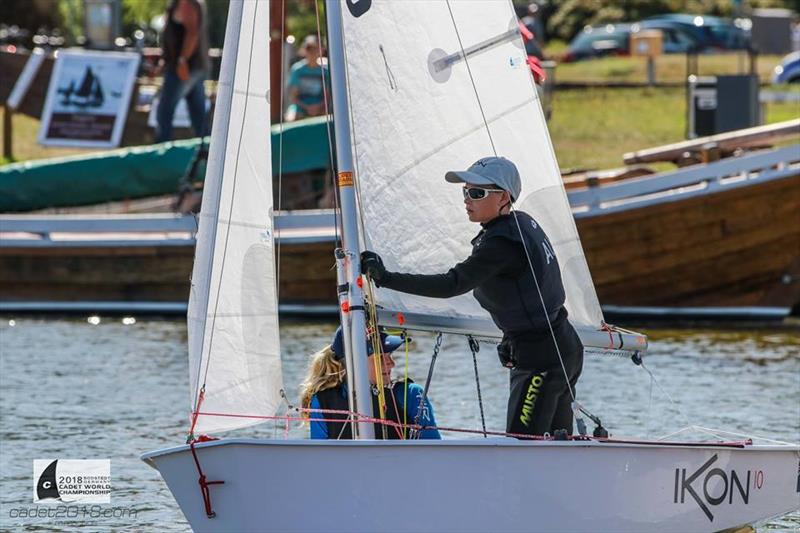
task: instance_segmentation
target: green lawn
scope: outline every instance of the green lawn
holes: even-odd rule
[[[604,88],[573,90],[556,90],[553,100],[553,111],[549,127],[559,164],[562,169],[577,168],[610,168],[623,166],[622,155],[628,152],[684,140],[686,113],[685,92],[682,87],[668,88],[654,88],[614,89]],[[800,105],[793,103],[771,103],[765,105],[765,124],[800,118]]]
[[[45,147],[38,144],[37,139],[40,121],[19,113],[12,117],[12,149],[14,160],[10,162],[0,153],[0,166],[16,161],[25,161],[37,159],[56,157],[80,153],[89,153],[96,150],[73,148],[63,148]],[[3,124],[4,107],[0,106],[0,124]],[[0,148],[3,143],[3,132],[0,126]]]
[[[645,83],[647,79],[647,59],[642,57],[610,57],[606,58],[581,61],[573,63],[559,63],[556,68],[555,78],[558,83]],[[750,68],[749,60],[745,54],[732,52],[717,54],[702,54],[698,56],[698,75],[705,76],[748,73]],[[656,82],[672,84],[685,82],[687,74],[686,56],[681,54],[669,54],[655,58]],[[757,57],[756,68],[762,82],[770,82],[774,67],[779,64],[782,56],[765,55]]]
[[[684,140],[686,108],[684,90],[680,87],[656,88],[612,89],[608,88],[556,90],[553,101],[553,112],[549,127],[561,169],[580,168],[609,168],[623,166],[622,156],[626,152]],[[87,151],[75,149],[42,147],[36,143],[39,121],[17,113],[14,117],[14,154],[17,161],[60,156]],[[796,103],[772,103],[765,106],[767,124],[800,117],[800,106]],[[793,91],[800,92],[800,87],[793,87]],[[0,157],[0,164],[9,163]]]

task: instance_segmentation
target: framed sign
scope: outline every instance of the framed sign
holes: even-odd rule
[[[127,115],[140,58],[137,53],[73,50],[60,50],[51,77],[42,117],[38,140],[41,145],[111,148],[119,145]]]

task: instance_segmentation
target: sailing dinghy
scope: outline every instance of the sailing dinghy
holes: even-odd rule
[[[188,317],[191,399],[191,443],[144,454],[143,459],[159,471],[194,531],[222,531],[716,531],[756,522],[800,508],[798,445],[755,445],[750,442],[680,442],[620,440],[579,436],[568,440],[491,438],[381,441],[372,439],[371,404],[365,366],[365,304],[357,257],[367,247],[381,253],[389,269],[441,271],[466,255],[475,228],[465,218],[459,192],[442,180],[445,171],[495,153],[515,161],[523,176],[523,195],[516,205],[545,226],[560,261],[570,316],[588,351],[643,356],[647,338],[605,325],[569,208],[510,3],[489,0],[410,2],[367,0],[327,0],[327,16],[335,117],[336,135],[342,242],[337,256],[349,375],[353,381],[356,441],[332,441],[193,438],[197,435],[215,435],[277,418],[283,399],[278,327],[269,133],[268,1],[233,0],[230,9],[197,244]],[[436,301],[381,289],[371,294],[382,325],[488,338],[500,334],[471,296]],[[380,497],[375,497],[376,474],[398,465],[403,472],[380,484]],[[336,479],[336,491],[326,484]]]

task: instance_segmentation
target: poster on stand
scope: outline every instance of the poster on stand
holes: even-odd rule
[[[140,60],[139,54],[127,52],[111,52],[76,50],[59,50],[50,82],[41,121],[38,140],[40,144],[50,146],[110,148],[119,146],[127,116]]]

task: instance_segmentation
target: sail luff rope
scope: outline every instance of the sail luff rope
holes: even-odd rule
[[[205,389],[211,358],[216,318],[220,295],[220,287],[222,282],[224,269],[231,224],[229,222],[226,227],[226,234],[220,269],[221,273],[219,278],[214,305],[214,310],[209,337],[208,350],[205,360],[205,369],[202,380],[202,389]],[[249,97],[245,97],[238,141],[237,145],[235,163],[232,180],[232,197],[235,192],[237,181],[240,155],[246,114],[249,101]],[[197,382],[195,386],[195,391],[200,391],[200,376],[203,365],[203,357],[208,315],[208,305],[204,314],[203,341],[199,362]],[[246,86],[246,93],[249,93],[252,69],[253,45],[256,32],[253,26],[251,33]],[[198,397],[194,409],[194,413],[198,413],[201,400],[197,392]],[[231,90],[235,90],[236,82],[236,69],[234,69]],[[208,290],[210,294],[212,281],[211,268],[209,268]],[[259,2],[255,3],[253,18],[257,19]],[[233,202],[231,202],[228,215],[229,221],[233,210]],[[213,267],[213,253],[209,259],[210,267]],[[216,242],[217,229],[214,224],[214,239]],[[223,187],[220,188],[219,194],[221,199]],[[237,42],[237,56],[239,47]],[[217,207],[217,216],[219,206],[218,202]],[[222,171],[224,172],[224,162]],[[241,39],[241,32],[239,38]]]
[[[355,140],[356,136],[355,132],[356,128],[353,112],[353,106],[348,106],[348,118],[351,128],[354,171],[353,183],[357,207],[359,231],[359,241],[365,233],[365,221],[362,208],[363,204],[359,181],[360,176],[358,150]],[[367,298],[364,303],[368,309],[367,318],[373,332],[373,352],[377,346],[378,353],[382,353],[382,346],[378,330],[376,301],[369,276],[362,274],[361,278]],[[347,53],[347,46],[342,46],[344,61],[343,69],[348,101],[353,102],[349,81],[349,75]],[[384,389],[381,385],[378,390],[380,416],[383,417],[385,413],[385,400]],[[382,368],[382,356],[376,364],[376,381],[382,384],[382,372],[377,371]],[[350,261],[360,261],[360,257],[350,255]],[[359,242],[356,242],[355,255],[360,251]],[[342,37],[344,40],[344,24],[342,19]]]
[[[349,117],[348,117],[351,128],[352,141],[351,145],[353,152],[354,175],[353,184],[357,203],[357,207],[359,230],[359,239],[362,235],[366,240],[366,234],[365,229],[366,225],[362,207],[364,204],[362,200],[360,185],[360,177],[358,147],[356,141],[356,124],[354,118],[353,105],[348,106]],[[344,63],[343,68],[348,101],[353,102],[349,80],[349,62],[347,58],[348,54],[347,46],[342,46],[344,59]],[[343,40],[345,35],[343,19],[342,22],[342,34]]]
[[[336,245],[342,241],[340,233],[340,226],[339,221],[340,213],[337,176],[334,159],[335,154],[332,141],[331,123],[332,119],[332,114],[329,108],[329,98],[325,74],[326,69],[320,68],[321,72],[323,95],[323,102],[325,111],[330,173],[333,194],[334,210],[334,226]],[[321,22],[319,5],[317,1],[315,0],[316,32],[321,55],[322,45]]]
[[[281,212],[282,208],[282,186],[283,164],[283,147],[284,125],[283,115],[284,103],[284,98],[283,81],[280,90],[279,144],[278,185],[278,191],[277,212]],[[281,254],[281,241],[280,237],[281,229],[274,222],[274,215],[273,222],[275,238],[276,258],[276,300],[280,302]],[[280,66],[281,78],[285,70],[285,0],[281,0],[281,16],[280,49],[281,54]]]

